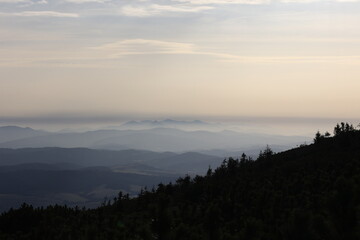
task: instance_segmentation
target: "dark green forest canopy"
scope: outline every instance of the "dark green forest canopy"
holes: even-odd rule
[[[143,190],[137,198],[130,199],[128,195],[120,193],[118,197],[96,209],[75,209],[64,206],[53,206],[45,208],[37,208],[24,204],[20,209],[7,211],[0,216],[0,239],[154,239],[192,239],[196,240],[207,239],[247,239],[287,239],[291,240],[304,239],[308,240],[333,239],[344,239],[351,240],[360,239],[360,131],[350,125],[342,124],[335,127],[334,137],[320,133],[315,136],[314,144],[301,146],[291,150],[275,154],[268,148],[261,152],[258,158],[255,162],[244,154],[238,159],[229,158],[218,168],[214,170],[209,169],[206,175],[192,178],[188,176],[179,179],[173,184],[159,184],[156,190]]]

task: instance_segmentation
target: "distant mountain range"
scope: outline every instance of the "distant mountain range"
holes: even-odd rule
[[[219,123],[212,123],[199,120],[184,121],[180,120],[167,119],[163,120],[144,120],[136,121],[134,120],[126,122],[120,125],[109,126],[104,129],[121,130],[142,130],[158,128],[174,128],[179,130],[188,131],[195,131],[199,130],[208,131],[220,131],[226,129],[223,125]]]
[[[0,127],[0,142],[4,142],[11,141],[28,138],[47,135],[50,133],[44,131],[36,130],[33,129],[28,127],[25,128],[16,126],[2,126],[4,127]]]
[[[164,120],[152,120],[134,121],[130,121],[123,124],[122,126],[149,126],[156,127],[183,126],[197,126],[210,125],[210,123],[198,120],[188,121],[183,121],[168,119]]]
[[[59,147],[68,148],[79,147],[99,149],[117,150],[132,149],[145,150],[161,152],[168,151],[174,152],[203,151],[218,149],[230,152],[239,151],[244,151],[255,148],[259,150],[270,143],[279,147],[280,151],[302,143],[309,141],[308,137],[296,136],[286,136],[250,133],[242,133],[226,130],[217,132],[207,131],[186,131],[174,128],[155,128],[139,130],[102,130],[83,132],[54,133],[34,130],[29,128],[9,127],[0,127],[0,148],[29,148],[52,147]],[[174,120],[168,120],[165,122],[171,122]]]

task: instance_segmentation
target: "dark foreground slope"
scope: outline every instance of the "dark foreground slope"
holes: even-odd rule
[[[209,170],[207,176],[194,178],[186,177],[178,180],[175,184],[159,185],[156,191],[142,192],[138,198],[130,199],[122,194],[111,202],[97,209],[87,210],[72,209],[61,206],[49,207],[45,209],[35,209],[25,204],[19,209],[2,214],[0,218],[0,239],[7,239],[187,239],[222,239],[226,240],[237,239],[286,239],[293,240],[302,239],[306,240],[317,239],[360,239],[360,131],[349,131],[332,138],[319,137],[314,144],[274,155],[270,149],[265,150],[255,162],[244,156],[239,160],[229,159],[213,172]]]

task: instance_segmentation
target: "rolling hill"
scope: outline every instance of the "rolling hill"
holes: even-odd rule
[[[314,144],[301,146],[287,151],[275,154],[270,148],[266,148],[255,161],[244,155],[239,159],[228,159],[219,167],[214,170],[209,169],[206,175],[193,177],[186,176],[171,184],[159,184],[156,190],[142,191],[136,199],[120,193],[117,198],[96,209],[75,209],[64,206],[54,206],[43,209],[36,209],[24,203],[20,209],[8,211],[0,216],[0,235],[2,239],[46,239],[50,237],[54,239],[88,239],[91,235],[91,239],[215,239],[255,239],[283,240],[324,239],[338,239],[357,240],[360,235],[360,130],[339,130],[334,138],[317,133]]]
[[[12,207],[18,207],[23,202],[28,202],[35,206],[46,206],[52,204],[66,204],[70,206],[76,205],[90,207],[98,206],[106,198],[114,198],[120,190],[133,196],[139,193],[140,189],[146,186],[150,188],[160,182],[169,183],[184,174],[204,174],[209,166],[217,167],[221,164],[222,158],[198,153],[187,153],[179,154],[168,152],[162,153],[137,150],[125,150],[121,151],[99,150],[80,148],[29,148],[25,149],[0,149],[0,211],[5,211]]]

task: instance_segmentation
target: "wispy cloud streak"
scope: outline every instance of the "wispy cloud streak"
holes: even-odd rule
[[[199,6],[193,7],[195,6],[177,5],[164,5],[152,4],[150,5],[143,6],[139,6],[127,5],[122,7],[120,13],[126,16],[143,17],[145,17],[159,15],[160,15],[168,13],[195,13],[208,10],[213,9],[213,7],[207,6]]]
[[[253,5],[266,4],[271,3],[271,0],[172,0],[176,2],[189,3],[196,5],[201,5],[218,4],[236,4]]]
[[[172,42],[146,39],[129,39],[127,40],[119,41],[107,44],[92,48],[94,50],[101,51],[103,56],[107,58],[114,58],[114,59],[130,55],[142,55],[161,54],[204,55],[213,57],[223,62],[244,63],[331,63],[354,64],[360,64],[360,56],[285,56],[243,56],[218,52],[215,52],[203,50],[193,44],[189,43]]]
[[[207,61],[217,61],[226,64],[282,64],[315,63],[360,65],[360,55],[349,55],[337,56],[333,55],[321,56],[312,55],[304,56],[258,56],[229,54],[223,52],[209,51],[194,44],[190,43],[164,41],[149,39],[128,39],[109,43],[94,47],[90,47],[74,50],[65,50],[61,52],[49,52],[38,50],[30,51],[25,54],[22,52],[15,54],[11,51],[0,51],[1,55],[7,56],[0,60],[0,66],[17,66],[50,65],[55,65],[73,67],[91,68],[96,67],[116,67],[116,60],[125,59],[130,56],[161,55],[187,55],[202,56],[206,57]]]
[[[250,5],[258,5],[276,3],[300,3],[298,4],[305,3],[320,2],[323,0],[173,0],[171,1],[177,2],[188,3],[196,5],[209,5],[220,4],[225,5],[229,4]],[[360,2],[359,0],[329,0],[329,2]]]
[[[22,12],[11,12],[13,13],[0,12],[0,16],[8,16],[27,17],[60,17],[71,18],[75,18],[79,17],[79,14],[75,13],[69,13],[50,11],[24,11]]]
[[[48,3],[47,0],[35,0],[37,1],[31,0],[0,0],[0,4],[20,4],[20,6],[25,7],[26,7],[38,4],[46,4]]]
[[[172,42],[147,39],[129,39],[106,44],[97,47],[91,48],[95,50],[107,51],[112,52],[114,57],[122,55],[128,55],[151,54],[190,54],[195,52],[195,47],[193,44],[189,43]]]
[[[64,0],[65,2],[79,4],[94,3],[104,3],[109,1],[111,0]]]
[[[28,3],[32,1],[29,0],[0,0],[0,3]]]

